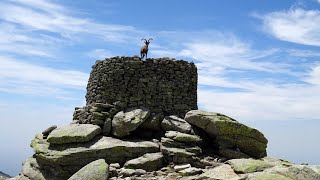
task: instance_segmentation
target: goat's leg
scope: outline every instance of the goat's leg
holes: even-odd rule
[[[146,61],[147,59],[147,52],[146,54]]]

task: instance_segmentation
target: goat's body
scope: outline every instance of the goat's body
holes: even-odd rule
[[[141,59],[145,58],[144,57],[145,55],[147,60],[148,47],[149,46],[145,45],[141,48]]]
[[[147,60],[148,46],[150,42],[151,39],[152,41],[152,38],[148,39],[150,40],[142,39],[140,39],[145,41],[145,45],[142,47],[140,52],[141,54],[141,61],[144,57],[145,56]]]

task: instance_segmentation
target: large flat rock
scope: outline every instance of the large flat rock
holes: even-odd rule
[[[33,140],[31,145],[35,152],[37,158],[56,164],[62,165],[83,166],[95,160],[100,159],[105,159],[108,164],[113,163],[125,163],[126,160],[136,158],[141,156],[147,153],[159,152],[159,146],[157,143],[149,141],[141,141],[137,140],[133,141],[116,139],[111,137],[99,136],[95,138],[91,141],[86,143],[79,143],[65,144],[55,145],[49,144],[46,140],[41,138],[41,135],[39,135]]]
[[[274,166],[274,165],[268,162],[262,160],[248,159],[233,159],[226,162],[232,167],[235,172],[240,173],[249,173],[262,171],[268,168],[270,168]]]
[[[232,149],[230,148],[238,149],[252,157],[259,158],[265,157],[266,155],[267,140],[261,132],[256,129],[252,128],[240,123],[233,119],[220,113],[206,112],[198,110],[192,110],[187,113],[185,117],[186,121],[202,129],[218,143],[221,148]]]
[[[60,127],[56,129],[53,130],[49,135],[47,139],[48,142],[52,144],[61,144],[72,143],[83,142],[87,142],[89,141],[102,132],[101,128],[99,126],[90,124],[71,124],[71,125]]]

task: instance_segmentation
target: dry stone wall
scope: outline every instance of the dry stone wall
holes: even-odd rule
[[[138,57],[113,57],[113,58],[102,60],[97,60],[92,69],[87,87],[86,101],[88,105],[94,103],[107,103],[111,104],[116,102],[121,104],[125,107],[136,107],[143,106],[148,108],[155,113],[162,112],[167,115],[174,114],[183,114],[190,110],[194,110],[197,109],[197,69],[194,64],[186,61],[166,58],[150,59],[141,62]]]

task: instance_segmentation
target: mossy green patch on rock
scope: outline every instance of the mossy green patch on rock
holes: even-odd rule
[[[275,174],[263,172],[257,172],[255,173],[249,174],[246,180],[292,180],[292,179],[279,174]]]
[[[249,159],[233,159],[226,162],[232,167],[235,172],[240,173],[249,173],[261,171],[265,170],[265,169],[273,167],[273,165],[267,162],[261,160]]]
[[[108,165],[103,158],[90,163],[82,168],[76,173],[69,178],[69,180],[104,180],[108,179],[109,173],[109,169]]]
[[[266,172],[276,174],[280,174],[287,177],[296,180],[294,179],[300,180],[304,179],[309,180],[320,180],[320,174],[315,171],[309,167],[305,165],[293,165],[289,167],[286,167],[281,165],[279,166],[275,166],[269,169],[267,169],[263,172]]]
[[[47,141],[51,144],[64,144],[69,143],[86,142],[90,141],[93,138],[102,132],[101,128],[99,126],[90,124],[72,124],[70,125],[58,128],[52,131],[49,135],[47,139]]]
[[[43,135],[41,134],[37,134],[33,140],[32,140],[30,145],[33,149],[35,153],[46,153],[49,147],[49,143],[45,140],[43,139]]]
[[[197,143],[197,144],[202,142],[202,140],[199,136],[195,135],[188,134],[175,131],[167,131],[165,134],[166,137],[169,138],[173,139],[174,140],[179,142],[192,143]]]

